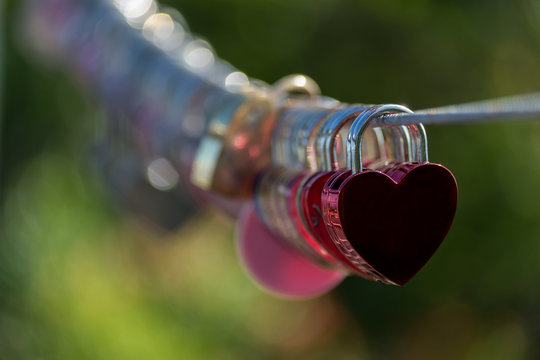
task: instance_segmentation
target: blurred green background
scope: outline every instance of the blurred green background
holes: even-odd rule
[[[233,250],[234,224],[214,214],[199,213],[177,232],[161,237],[135,218],[119,215],[85,155],[85,145],[91,138],[92,107],[61,70],[42,67],[39,60],[20,52],[17,9],[21,1],[11,0],[3,5],[3,123],[1,147],[0,298],[0,359],[497,359],[540,359],[540,123],[428,127],[431,160],[451,168],[459,183],[460,201],[454,225],[440,249],[426,267],[403,288],[385,286],[350,277],[328,296],[297,302],[275,299],[263,293],[244,275]],[[181,0],[163,2],[181,11],[194,31],[209,40],[220,56],[251,76],[272,82],[289,73],[305,73],[318,81],[325,94],[347,102],[404,103],[415,109],[540,90],[540,1],[478,1],[410,0],[405,2],[350,0]]]

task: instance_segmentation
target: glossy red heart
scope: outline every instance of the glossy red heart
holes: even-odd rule
[[[457,203],[457,185],[454,177],[450,171],[441,165],[430,164],[415,164],[387,169],[385,173],[377,171],[367,171],[350,176],[340,185],[337,206],[339,214],[340,230],[352,247],[371,268],[394,283],[402,285],[411,279],[428,261],[440,245],[450,228],[455,214]]]

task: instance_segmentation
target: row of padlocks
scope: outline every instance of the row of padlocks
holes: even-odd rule
[[[92,95],[105,115],[100,123],[97,154],[111,182],[127,203],[148,210],[155,222],[171,228],[185,211],[185,192],[192,192],[197,199],[239,218],[238,243],[243,262],[255,279],[267,289],[286,296],[312,296],[332,288],[348,273],[379,282],[402,285],[416,274],[437,249],[451,226],[457,203],[457,185],[451,172],[442,166],[428,162],[427,139],[423,125],[372,126],[382,115],[412,112],[401,105],[346,104],[321,96],[314,81],[303,75],[289,76],[271,86],[248,77],[217,57],[208,43],[192,35],[182,17],[173,10],[162,9],[152,0],[42,0],[27,2],[23,25],[27,40],[43,59],[65,66],[85,91]]]

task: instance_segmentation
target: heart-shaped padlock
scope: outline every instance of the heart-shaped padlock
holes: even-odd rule
[[[296,196],[297,207],[305,226],[312,235],[325,249],[335,259],[342,263],[346,270],[353,273],[357,272],[356,268],[339,249],[328,233],[322,211],[322,192],[326,183],[331,179],[345,172],[346,160],[344,156],[346,152],[344,139],[346,138],[354,119],[370,106],[364,105],[356,105],[336,112],[326,120],[324,125],[320,127],[312,147],[314,150],[311,158],[321,171],[316,172],[304,180]],[[409,141],[416,136],[407,127],[391,127],[381,128],[375,127],[368,130],[364,135],[362,157],[365,164],[376,166],[392,161],[405,161],[410,147]]]
[[[441,165],[427,163],[427,143],[423,126],[410,133],[416,135],[408,148],[410,163],[399,165],[384,169],[386,173],[370,170],[363,170],[361,150],[362,136],[372,120],[381,115],[394,112],[410,112],[406,108],[396,105],[383,105],[370,108],[358,116],[351,127],[347,141],[347,157],[350,171],[337,174],[328,180],[323,191],[322,212],[330,236],[342,253],[357,269],[366,278],[387,283],[403,285],[422,268],[442,242],[452,223],[457,204],[457,186],[452,173]]]

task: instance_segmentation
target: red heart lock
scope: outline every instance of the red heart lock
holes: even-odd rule
[[[285,195],[287,199],[287,208],[285,212],[294,222],[299,233],[303,241],[307,243],[311,249],[315,250],[318,255],[331,264],[336,264],[335,254],[328,247],[324,241],[321,241],[321,236],[318,230],[322,228],[326,234],[325,224],[322,221],[322,215],[320,210],[321,202],[320,189],[313,185],[314,178],[319,178],[320,173],[314,174],[305,174],[294,181],[289,186],[285,188]],[[317,222],[316,216],[321,217],[321,221],[317,225],[313,226],[313,222]],[[307,199],[304,196],[305,191],[312,193]],[[314,214],[310,219],[306,213]],[[322,173],[324,179],[327,173]],[[335,250],[340,251],[334,246]],[[315,189],[315,192],[310,191]],[[300,200],[300,207],[298,202]]]
[[[321,194],[326,183],[336,176],[344,172],[343,169],[339,171],[325,172],[319,172],[312,175],[301,189],[300,198],[300,203],[303,217],[305,221],[310,234],[335,258],[340,260],[349,269],[356,269],[343,254],[339,249],[331,238],[327,230],[322,211],[322,199]]]
[[[457,205],[457,184],[451,172],[441,165],[429,163],[419,164],[408,163],[384,169],[385,172],[369,170],[357,173],[330,185],[326,190],[325,217],[329,223],[328,229],[337,245],[343,253],[365,276],[371,279],[402,285],[409,281],[428,261],[440,245],[449,230],[453,220]]]

